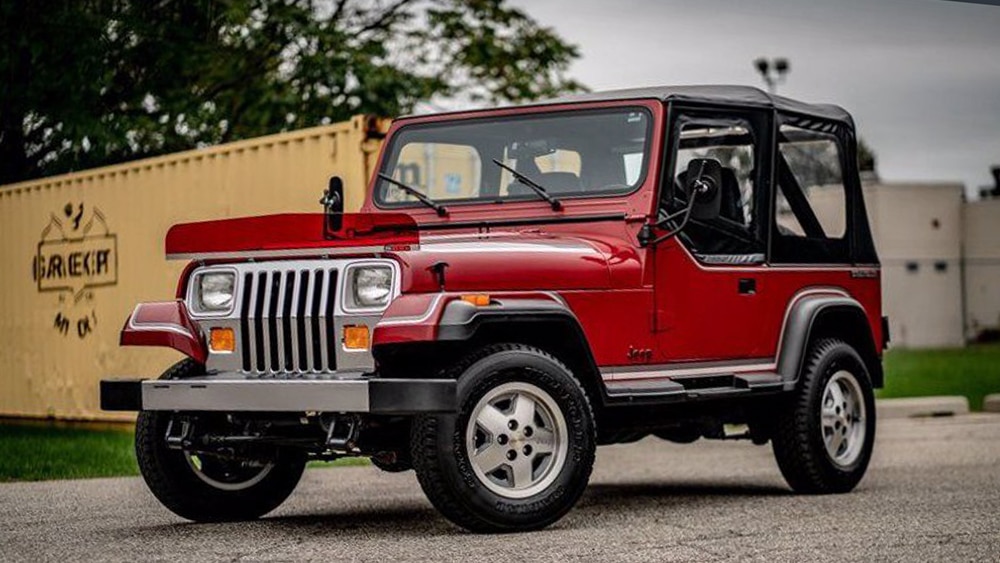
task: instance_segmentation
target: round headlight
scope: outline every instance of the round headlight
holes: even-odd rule
[[[391,293],[392,272],[389,267],[381,266],[361,266],[353,269],[351,275],[353,300],[358,307],[379,307],[387,304]]]
[[[198,307],[204,311],[217,311],[228,310],[233,303],[235,275],[230,272],[213,272],[204,274],[199,277],[198,290]]]

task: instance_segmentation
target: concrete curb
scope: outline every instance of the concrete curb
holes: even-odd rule
[[[963,396],[933,396],[927,397],[881,399],[876,400],[877,416],[882,419],[942,416],[950,416],[968,414],[970,410],[968,399]],[[1000,409],[1000,403],[996,406]]]
[[[983,400],[982,410],[985,412],[1000,413],[1000,393],[996,393],[994,394],[990,394],[985,396]]]

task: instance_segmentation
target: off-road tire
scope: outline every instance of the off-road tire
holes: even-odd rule
[[[565,365],[545,351],[521,344],[499,344],[486,347],[472,354],[444,374],[458,377],[458,414],[425,415],[415,418],[411,435],[411,450],[414,467],[422,488],[433,505],[452,522],[470,531],[481,533],[514,532],[540,529],[558,520],[574,506],[587,486],[594,462],[596,431],[593,412],[586,393],[579,382]],[[564,463],[551,484],[529,497],[516,499],[498,495],[484,486],[472,468],[467,450],[465,432],[473,410],[478,401],[497,386],[512,382],[526,382],[548,393],[557,404],[567,425],[568,450]]]
[[[140,471],[151,492],[166,508],[185,519],[202,522],[254,520],[276,508],[291,494],[301,477],[305,464],[305,457],[288,451],[279,451],[271,470],[256,484],[242,490],[222,490],[207,483],[197,476],[182,451],[168,448],[165,439],[166,431],[172,412],[144,411],[139,413],[136,425],[135,449]],[[203,374],[203,366],[187,358],[174,365],[162,375],[162,380]]]
[[[813,343],[805,360],[797,389],[783,406],[775,422],[772,440],[774,454],[781,472],[789,486],[798,493],[815,494],[846,493],[854,489],[864,475],[871,457],[875,435],[876,421],[874,398],[870,376],[864,362],[854,348],[839,339],[826,338]],[[866,431],[862,447],[857,459],[848,466],[843,467],[835,463],[827,452],[824,442],[820,416],[823,394],[828,381],[840,370],[850,372],[859,385],[866,412],[864,422]]]

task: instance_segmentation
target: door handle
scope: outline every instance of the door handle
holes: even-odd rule
[[[740,278],[738,282],[738,288],[739,294],[744,295],[756,295],[756,280],[753,278]]]

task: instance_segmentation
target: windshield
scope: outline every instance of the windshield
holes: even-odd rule
[[[394,134],[382,172],[398,181],[416,189],[436,202],[526,200],[539,200],[539,195],[516,178],[515,174],[492,162],[497,160],[534,181],[550,195],[561,199],[582,196],[625,194],[633,190],[644,180],[650,133],[651,114],[643,108],[616,108],[611,110],[591,110],[407,126]],[[382,207],[420,205],[414,196],[390,182],[381,179],[376,185],[374,200]]]

